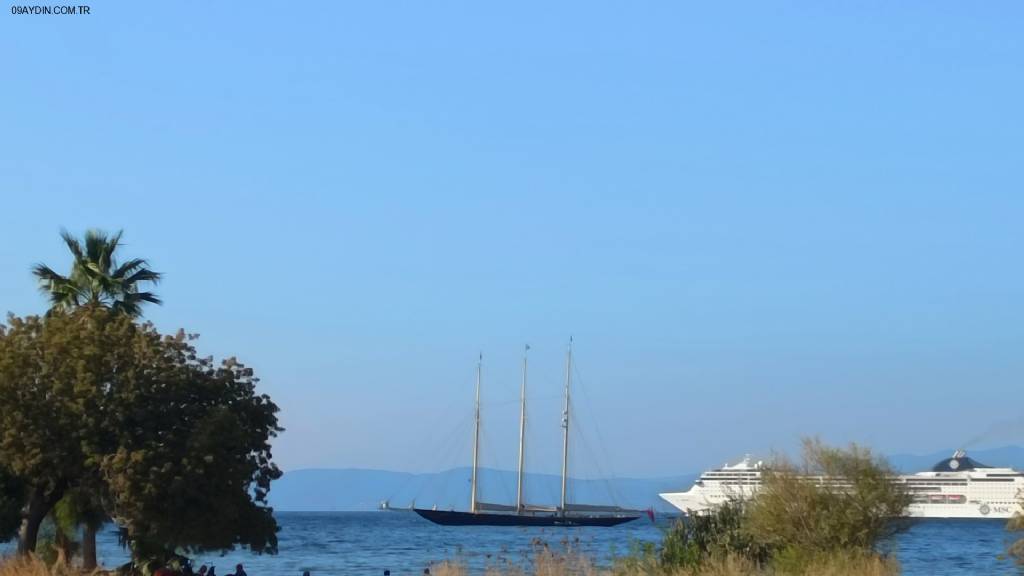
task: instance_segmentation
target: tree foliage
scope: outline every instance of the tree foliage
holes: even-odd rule
[[[1008,554],[1018,564],[1024,564],[1024,538],[1013,541],[1009,544],[1007,550]],[[1024,516],[1019,512],[1013,515],[1007,522],[1006,527],[1007,531],[1017,532],[1024,531]],[[1020,504],[1024,505],[1024,496]]]
[[[240,544],[258,551],[275,551],[277,528],[266,499],[271,481],[281,475],[272,461],[269,440],[279,432],[274,402],[254,390],[258,380],[250,369],[233,359],[217,364],[210,358],[199,358],[191,336],[161,336],[151,324],[135,324],[129,316],[98,305],[86,305],[70,311],[55,309],[45,317],[9,318],[7,327],[0,330],[0,461],[26,483],[27,499],[45,514],[70,490],[80,489],[91,495],[87,504],[99,502],[139,550],[156,543],[165,550],[180,548],[191,550],[226,549]],[[35,534],[29,534],[24,548],[33,550]],[[28,524],[42,520],[29,513]]]
[[[116,419],[109,425],[120,434],[116,450],[104,458],[101,467],[109,482],[113,499],[112,512],[130,540],[189,550],[224,549],[241,543],[255,551],[276,551],[276,524],[265,501],[272,481],[281,475],[272,461],[269,439],[280,431],[275,414],[278,409],[267,396],[255,394],[256,379],[252,370],[230,357],[217,366],[211,358],[199,358],[185,333],[163,338],[146,357],[145,374],[160,374],[158,378],[144,377],[114,398]],[[138,395],[163,408],[140,419],[138,412],[126,408],[139,402]]]
[[[33,267],[33,273],[39,281],[41,290],[48,295],[53,309],[67,311],[86,304],[105,306],[114,311],[136,317],[141,314],[141,306],[145,303],[161,304],[161,300],[152,292],[139,290],[141,283],[158,283],[162,275],[149,269],[146,260],[134,258],[118,264],[115,253],[121,243],[122,231],[110,236],[100,230],[88,230],[81,242],[66,231],[62,231],[62,237],[74,259],[71,271],[68,276],[61,275],[45,264],[38,264]]]
[[[39,525],[43,518],[75,481],[85,475],[86,451],[95,441],[89,437],[89,422],[94,416],[87,413],[96,387],[91,375],[96,371],[102,345],[87,325],[60,314],[48,319],[37,317],[18,318],[9,316],[7,328],[0,328],[0,461],[23,482],[26,497],[25,518],[19,549],[24,552],[33,550]]]
[[[763,569],[776,574],[810,574],[833,573],[832,568],[849,567],[849,573],[869,573],[865,567],[887,574],[896,572],[895,563],[875,551],[876,544],[904,526],[900,519],[910,501],[910,496],[899,484],[892,481],[894,473],[884,461],[873,456],[869,450],[853,445],[846,449],[828,447],[815,440],[805,440],[803,464],[795,465],[780,457],[762,472],[762,485],[751,499],[729,501],[703,514],[682,518],[667,532],[656,556],[650,551],[633,561],[663,571],[710,573],[731,563],[747,566],[756,574]]]
[[[748,532],[746,525],[746,502],[739,500],[725,502],[708,513],[679,519],[670,531],[665,534],[660,553],[660,561],[662,566],[696,568],[704,564],[711,558],[725,558],[731,556],[743,557],[759,565],[767,561],[771,552],[769,547],[758,541]]]
[[[853,445],[846,449],[825,446],[819,440],[805,440],[803,463],[797,466],[780,459],[762,474],[762,485],[748,509],[748,530],[758,540],[779,549],[788,548],[813,552],[851,549],[870,550],[876,543],[904,527],[901,518],[910,502],[910,494],[899,484],[891,480],[896,474],[885,461],[872,455],[868,449]]]

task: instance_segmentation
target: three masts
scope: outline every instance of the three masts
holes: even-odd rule
[[[564,396],[564,407],[562,415],[563,440],[560,499],[558,507],[532,505],[524,503],[526,407],[526,390],[528,365],[527,354],[529,346],[525,348],[522,366],[522,379],[520,395],[520,420],[516,494],[515,506],[482,502],[478,498],[478,480],[481,414],[480,393],[482,374],[482,354],[477,363],[474,417],[474,435],[472,465],[470,508],[468,512],[413,509],[421,516],[436,523],[448,525],[513,525],[610,526],[636,519],[640,516],[640,512],[615,506],[571,505],[567,501],[568,487],[570,427],[570,398],[572,379],[572,344],[571,340],[567,351]]]

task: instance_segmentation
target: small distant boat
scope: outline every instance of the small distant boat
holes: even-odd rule
[[[563,443],[560,504],[556,506],[541,506],[526,504],[523,499],[527,367],[527,359],[524,352],[521,394],[521,407],[516,505],[496,504],[479,501],[477,496],[480,424],[480,391],[482,358],[478,361],[476,379],[475,421],[470,504],[470,511],[462,511],[412,508],[421,517],[440,525],[455,526],[557,526],[571,527],[584,526],[609,527],[635,520],[648,512],[613,506],[574,504],[567,502],[570,401],[572,366],[572,340],[567,351],[564,408],[562,417]]]

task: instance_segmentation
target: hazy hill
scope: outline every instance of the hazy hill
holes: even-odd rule
[[[405,507],[415,501],[418,506],[429,507],[435,504],[442,509],[466,509],[469,501],[471,471],[468,467],[427,474],[418,474],[362,469],[309,469],[290,471],[274,484],[271,493],[271,502],[275,509],[283,511],[315,511],[370,510],[377,508],[382,500],[388,499],[393,507]],[[621,478],[606,480],[573,480],[570,485],[570,497],[573,502],[603,504],[613,503],[621,506],[668,511],[673,509],[656,495],[663,491],[686,489],[695,479],[697,474],[686,474],[674,477],[650,479]],[[516,477],[515,472],[487,469],[480,469],[480,500],[508,503],[514,502]],[[530,504],[557,504],[560,491],[560,476],[528,473],[525,484],[525,493]]]
[[[405,507],[415,501],[418,506],[429,507],[435,505],[442,509],[465,509],[468,505],[471,473],[468,467],[427,474],[418,474],[362,469],[309,469],[290,471],[274,484],[270,500],[275,509],[283,511],[331,511],[376,509],[383,500],[389,500],[392,507]],[[648,479],[620,478],[605,480],[573,480],[570,485],[570,500],[580,503],[613,503],[621,506],[671,511],[671,507],[657,496],[659,492],[682,490],[690,487],[699,473],[690,473],[671,477]],[[480,499],[492,502],[513,503],[515,495],[515,472],[489,469],[480,469]],[[537,504],[555,504],[558,500],[561,480],[557,475],[527,474],[525,491],[529,502]],[[967,451],[970,456],[981,463],[992,466],[1010,466],[1024,471],[1024,447],[1009,446],[992,449]],[[888,458],[896,469],[908,473],[930,469],[935,463],[952,455],[953,449],[923,455],[894,455]]]
[[[1003,467],[1008,466],[1024,471],[1024,447],[1014,446],[1007,446],[998,448],[981,450],[967,450],[968,456],[977,461],[988,466]],[[929,470],[938,462],[952,456],[954,449],[949,449],[925,455],[896,455],[888,457],[890,462],[898,471],[909,473]]]

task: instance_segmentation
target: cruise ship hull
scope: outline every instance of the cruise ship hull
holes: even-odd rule
[[[907,508],[905,516],[911,518],[959,519],[1006,519],[1024,512],[1020,503],[1024,495],[1024,473],[1013,469],[985,466],[969,458],[960,450],[951,458],[944,460],[928,471],[892,477],[892,481],[904,487],[911,494],[912,502]],[[684,513],[701,514],[732,500],[744,500],[755,496],[760,487],[761,463],[754,464],[745,459],[739,464],[705,472],[693,486],[685,492],[663,493],[660,497]]]
[[[969,502],[965,504],[912,504],[907,508],[906,518],[963,519],[1007,519],[1018,513],[1024,513],[1024,509],[1018,504],[997,504],[985,502]],[[703,513],[720,504],[689,496],[685,493],[664,493],[658,495],[664,500],[679,510],[685,513]]]

